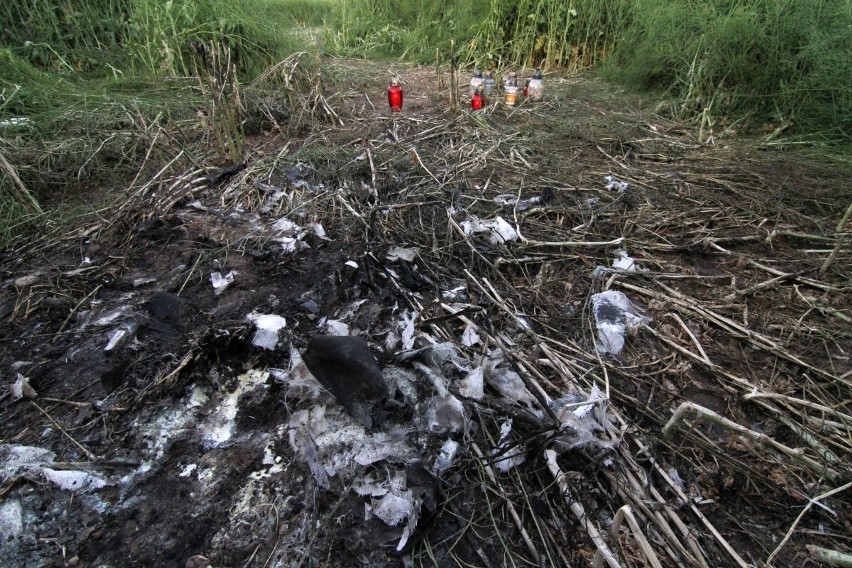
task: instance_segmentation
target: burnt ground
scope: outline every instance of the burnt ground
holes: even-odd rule
[[[404,113],[386,113],[381,72],[365,63],[329,63],[324,102],[335,114],[297,117],[250,138],[248,168],[212,187],[192,164],[177,162],[164,173],[127,190],[128,199],[94,222],[33,236],[4,252],[0,301],[0,375],[8,386],[24,376],[37,393],[15,401],[11,390],[0,397],[0,535],[0,559],[8,566],[410,566],[589,565],[598,550],[612,551],[611,563],[641,567],[648,557],[635,531],[644,533],[662,565],[716,566],[819,565],[812,546],[849,553],[852,347],[848,234],[834,231],[851,198],[848,163],[791,152],[780,142],[718,123],[703,131],[588,76],[549,76],[545,100],[510,109],[494,103],[481,113],[447,110],[445,81],[428,68],[400,68],[407,89]],[[313,335],[346,333],[366,338],[396,400],[371,429],[365,430],[305,373],[298,356]],[[621,354],[598,353],[592,296],[607,289],[623,292],[649,320],[629,336]],[[287,321],[269,349],[257,347],[251,314],[279,315]],[[730,423],[689,412],[663,436],[663,427],[684,401],[713,411]],[[388,495],[417,503],[394,523],[386,523]],[[516,232],[508,238],[470,228],[499,217]],[[460,446],[447,468],[435,465],[448,439]],[[611,269],[620,249],[627,252],[640,271]],[[518,464],[501,472],[500,450],[518,449]],[[558,412],[588,409],[554,426],[545,407]],[[485,369],[483,397],[469,390],[471,376]],[[639,525],[611,526],[626,505]],[[234,277],[217,295],[211,274]],[[819,270],[838,241],[841,250],[825,272]],[[591,526],[603,533],[604,546],[593,542]],[[508,370],[523,382],[505,386]]]

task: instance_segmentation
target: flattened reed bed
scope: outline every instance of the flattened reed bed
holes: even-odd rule
[[[247,168],[221,189],[206,188],[180,154],[157,175],[140,182],[113,221],[37,242],[30,251],[101,231],[103,237],[152,211],[164,213],[190,200],[258,213],[267,201],[257,182],[284,189],[288,195],[264,216],[300,215],[323,224],[334,239],[348,243],[376,268],[389,246],[418,247],[416,267],[428,279],[417,292],[394,280],[395,289],[418,315],[419,328],[437,339],[457,341],[464,326],[473,325],[488,346],[502,349],[538,400],[556,399],[571,389],[602,392],[596,404],[610,419],[597,441],[607,450],[578,449],[557,457],[550,452],[554,428],[542,406],[543,420],[489,398],[475,409],[480,428],[453,484],[445,489],[444,519],[455,530],[430,536],[414,552],[423,563],[439,548],[462,563],[461,541],[483,554],[476,534],[490,535],[503,557],[482,562],[549,565],[745,566],[761,562],[785,564],[809,554],[806,544],[843,553],[849,546],[843,534],[852,454],[852,371],[849,366],[851,250],[847,227],[837,225],[852,196],[838,188],[824,188],[819,195],[778,188],[785,176],[737,146],[698,144],[695,130],[638,109],[628,137],[582,131],[559,113],[572,102],[556,87],[550,104],[509,110],[497,105],[480,114],[435,110],[387,116],[382,110],[328,103],[338,95],[322,94],[312,109],[332,108],[331,124],[254,156]],[[621,290],[654,319],[629,339],[626,351],[616,358],[597,352],[590,295],[608,289]],[[490,454],[506,416],[516,417],[515,443],[525,443],[527,464],[506,474],[495,474]],[[500,215],[520,232],[518,241],[501,245],[462,232],[460,223],[473,214],[484,220]],[[287,186],[286,170],[298,161],[309,164],[320,189]],[[462,312],[440,297],[440,291],[463,283],[470,295]],[[609,268],[617,248],[626,250],[643,270],[627,272]],[[506,204],[506,194],[527,200],[547,190],[554,196],[527,209]],[[605,174],[630,184],[625,192],[606,189]],[[835,248],[835,261],[821,274],[820,269]],[[472,357],[481,356],[482,346],[465,348]],[[562,159],[558,169],[541,166]]]

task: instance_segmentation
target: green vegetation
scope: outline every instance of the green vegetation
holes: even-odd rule
[[[233,160],[241,159],[244,129],[267,126],[291,111],[283,107],[298,100],[287,89],[302,88],[315,60],[303,57],[299,65],[307,70],[287,76],[287,86],[263,73],[304,47],[304,34],[293,33],[294,27],[317,26],[331,12],[334,1],[259,0],[254,4],[233,0],[10,0],[0,3],[0,237],[2,243],[26,230],[28,224],[43,215],[41,204],[59,202],[81,190],[105,186],[122,188],[147,170],[161,167],[180,152],[194,164],[212,150]],[[270,101],[269,92],[286,93],[282,106]]]
[[[638,88],[655,90],[671,97],[680,118],[695,117],[708,123],[722,116],[756,122],[771,121],[788,132],[826,140],[848,140],[852,132],[852,4],[852,0],[602,0],[481,0],[445,3],[437,0],[357,0],[341,4],[335,15],[327,47],[334,53],[368,57],[399,57],[417,61],[448,61],[451,39],[456,42],[461,63],[484,66],[539,66],[577,69],[601,66],[609,78]]]
[[[685,2],[678,0],[636,0],[631,21],[622,34],[613,57],[608,63],[608,75],[634,85],[666,91],[675,99],[682,114],[742,117],[751,116],[759,120],[771,120],[794,127],[802,134],[808,133],[836,140],[849,139],[852,131],[852,0],[706,0],[698,2]]]

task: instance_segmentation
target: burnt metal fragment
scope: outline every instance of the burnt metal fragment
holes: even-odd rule
[[[308,368],[321,384],[326,387],[340,404],[360,423],[366,427],[371,427],[375,419],[380,417],[382,412],[380,406],[389,393],[380,369],[364,338],[348,336],[314,336],[303,355],[303,359]]]

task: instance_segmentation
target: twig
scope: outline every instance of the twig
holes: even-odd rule
[[[820,268],[819,273],[820,275],[824,275],[832,265],[840,250],[844,240],[840,235],[836,236],[837,241],[833,250]],[[839,233],[844,230],[847,222],[852,214],[852,204],[851,202],[841,220],[838,224],[836,229],[836,233]]]
[[[852,554],[842,552],[828,549],[815,545],[807,545],[806,548],[810,556],[814,561],[844,568],[852,568]]]
[[[814,504],[819,504],[819,502],[836,494],[844,491],[852,487],[852,481],[844,485],[829,491],[815,498],[810,500],[797,517],[779,544],[768,557],[765,564],[769,566],[775,557],[789,540],[801,520]]]
[[[780,443],[765,434],[749,429],[733,421],[728,419],[709,409],[691,402],[683,402],[676,410],[670,419],[662,429],[661,434],[664,440],[670,438],[673,432],[683,421],[687,414],[694,414],[703,419],[728,429],[753,441],[766,444],[786,455],[795,461],[830,480],[835,480],[838,476],[837,472],[805,455],[801,449],[794,449]]]
[[[70,441],[91,461],[96,461],[97,457],[69,434],[65,428],[64,428],[55,420],[35,401],[31,400],[30,402]]]
[[[617,538],[618,532],[625,518],[639,546],[652,568],[662,568],[662,565],[640,527],[629,505],[623,505],[617,512],[610,528],[610,533],[613,538]],[[596,554],[596,560],[598,555],[602,555],[600,548]]]
[[[620,564],[606,543],[600,532],[587,516],[583,507],[580,503],[572,499],[568,480],[556,461],[557,455],[555,451],[549,449],[545,451],[545,456],[549,470],[555,479],[559,487],[565,501],[580,523],[586,530],[589,536],[600,554],[610,568],[620,568]]]
[[[540,564],[541,558],[539,553],[522,522],[519,514],[511,500],[505,499],[504,503],[521,535],[536,564]],[[500,486],[499,482],[491,467],[488,463],[484,455],[479,447],[476,443],[472,443],[471,446],[477,456],[481,461],[484,469],[489,478],[496,486]]]
[[[64,330],[65,327],[68,323],[72,317],[79,309],[83,304],[84,302],[94,296],[99,290],[103,286],[98,285],[88,294],[78,302],[70,312],[62,324],[57,332],[57,334],[51,342],[54,343],[58,340]]]

